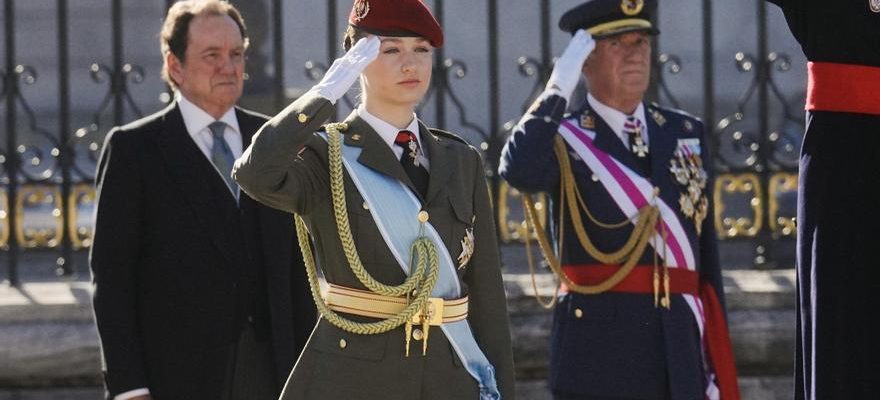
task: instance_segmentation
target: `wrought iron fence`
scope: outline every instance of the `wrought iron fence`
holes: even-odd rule
[[[156,87],[148,89],[167,102],[171,99],[157,79],[159,62],[146,67],[127,60],[127,55],[141,50],[127,43],[123,0],[94,0],[88,4],[109,5],[109,16],[99,24],[110,37],[110,45],[86,69],[93,89],[106,86],[102,99],[92,106],[83,106],[83,96],[72,91],[72,71],[84,69],[70,62],[71,13],[87,2],[55,1],[42,7],[54,10],[56,34],[55,65],[28,65],[18,54],[17,37],[30,34],[33,28],[15,17],[23,1],[3,0],[5,66],[0,69],[0,103],[5,105],[3,141],[0,145],[0,246],[5,254],[9,283],[19,284],[20,253],[30,251],[56,252],[59,274],[72,274],[71,255],[90,246],[92,216],[95,208],[94,171],[103,138],[110,127],[127,122],[162,104],[157,101],[147,104],[136,96],[151,78]],[[655,80],[648,97],[666,106],[695,108],[712,129],[712,141],[716,156],[715,221],[720,238],[732,254],[748,249],[746,263],[759,266],[792,265],[777,248],[789,245],[794,234],[794,200],[797,160],[804,118],[792,110],[801,104],[803,85],[780,84],[779,75],[792,69],[791,57],[768,46],[768,10],[763,0],[745,2],[755,26],[754,43],[728,55],[717,50],[718,26],[727,23],[711,0],[683,0],[661,4],[661,30],[670,29],[656,43]],[[555,18],[578,0],[454,1],[428,1],[448,33],[478,15],[483,26],[468,26],[468,34],[437,50],[432,88],[419,114],[436,126],[459,132],[485,153],[487,172],[496,196],[498,230],[503,242],[517,242],[525,232],[516,192],[495,176],[501,148],[513,124],[549,76],[555,55],[567,39],[555,29]],[[350,1],[298,0],[232,1],[241,7],[254,35],[249,67],[252,77],[245,99],[268,113],[281,109],[298,90],[319,79],[340,50],[338,21],[343,21]],[[57,69],[57,103],[37,109],[29,99],[48,96],[26,90],[37,82],[44,70]],[[723,93],[717,91],[719,76],[727,80],[732,74],[718,71],[718,65],[735,65],[738,73],[749,76],[733,96],[725,81]],[[297,36],[285,31],[292,14],[306,12],[311,32]],[[529,27],[528,43],[503,44],[510,31]],[[73,122],[73,108],[93,110],[81,125]],[[174,2],[168,0],[157,6],[155,33],[159,30],[162,11]],[[688,18],[694,27],[680,35],[678,20]],[[682,71],[700,75],[702,79],[681,79]],[[156,41],[151,37],[147,42],[153,54],[158,54]],[[300,68],[293,64],[304,65],[305,78],[291,72]],[[355,101],[348,97],[341,108],[352,109]],[[662,50],[688,48],[688,55]],[[680,100],[681,88],[687,88],[688,99]],[[681,15],[681,7],[700,11]],[[687,40],[687,47],[668,45]],[[519,76],[504,73],[513,67]],[[47,126],[45,121],[57,121],[56,126]],[[303,52],[309,60],[299,64]],[[515,91],[516,100],[504,95]]]

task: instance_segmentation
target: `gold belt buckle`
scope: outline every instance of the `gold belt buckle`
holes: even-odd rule
[[[421,310],[412,316],[411,323],[416,324],[422,324],[426,322],[430,325],[435,326],[442,326],[445,300],[441,298],[428,298],[425,306],[428,315],[424,316],[422,310]],[[422,318],[426,318],[426,321]]]

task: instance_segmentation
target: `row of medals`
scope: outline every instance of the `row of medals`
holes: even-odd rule
[[[698,154],[693,153],[687,154],[682,149],[678,149],[675,153],[676,157],[670,160],[670,171],[674,176],[677,183],[681,185],[686,189],[681,195],[679,199],[680,208],[683,214],[694,221],[697,233],[700,234],[703,220],[707,217],[708,199],[705,193],[707,182],[707,174],[702,167],[702,161]]]

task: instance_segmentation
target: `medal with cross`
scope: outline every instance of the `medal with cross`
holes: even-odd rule
[[[649,149],[642,138],[641,133],[641,129],[637,128],[635,132],[635,136],[633,140],[632,150],[639,158],[643,158],[647,156]]]
[[[409,156],[413,161],[413,163],[417,168],[420,164],[418,158],[418,145],[414,140],[410,140],[407,145],[407,147],[409,151]]]

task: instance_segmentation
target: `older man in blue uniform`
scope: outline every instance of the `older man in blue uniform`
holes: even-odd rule
[[[556,399],[735,399],[739,397],[723,308],[721,278],[712,215],[710,162],[702,122],[688,114],[645,103],[643,97],[649,85],[652,50],[649,36],[659,33],[653,24],[657,0],[590,0],[563,14],[558,26],[574,36],[557,62],[545,90],[519,122],[503,151],[500,173],[511,185],[526,192],[547,192],[552,198],[550,231],[554,247],[545,242],[545,255],[563,284],[555,311],[551,342],[550,386]],[[582,107],[569,115],[564,113],[581,75],[586,78],[589,93]]]

